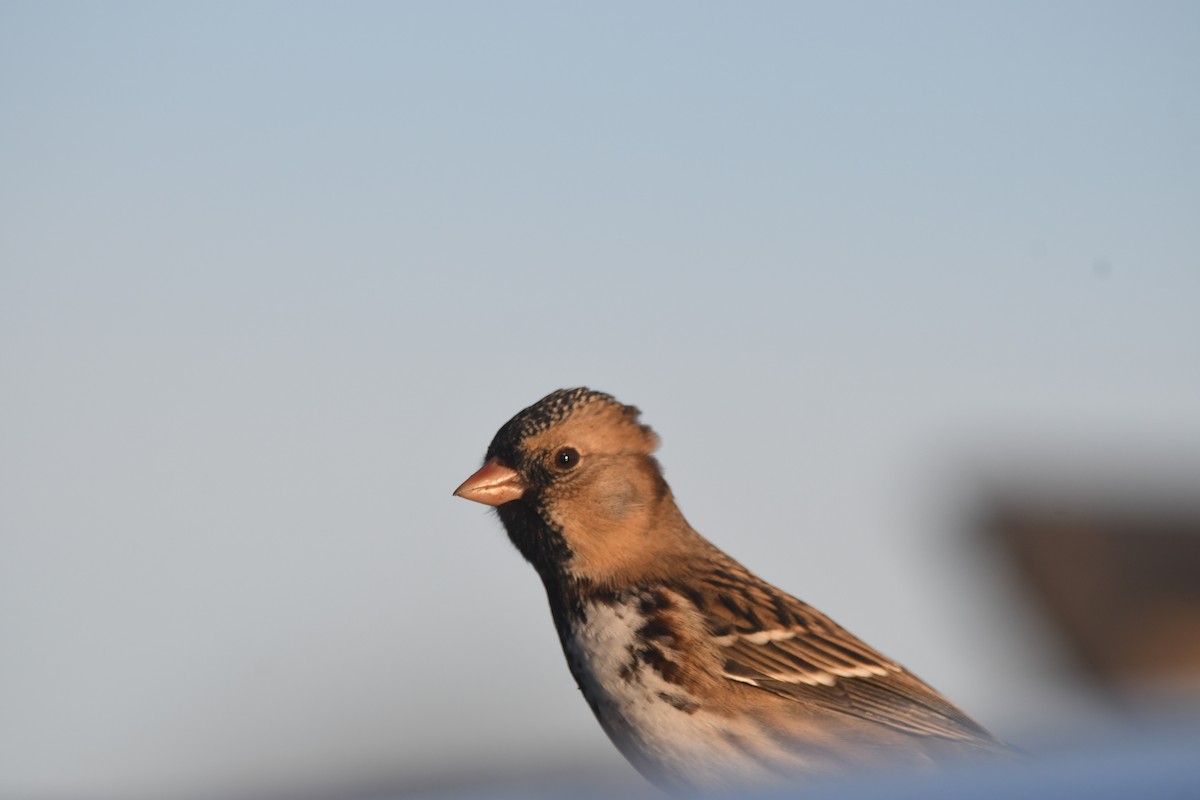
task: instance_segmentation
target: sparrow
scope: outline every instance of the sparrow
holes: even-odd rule
[[[494,507],[512,543],[540,575],[568,666],[598,722],[621,753],[649,780],[669,792],[724,790],[765,783],[810,781],[863,770],[932,767],[957,758],[1006,754],[1009,748],[905,668],[849,633],[815,608],[764,581],[695,531],[685,520],[653,454],[660,441],[635,408],[601,392],[576,388],[555,391],[517,414],[499,429],[487,450],[483,465],[453,492],[457,496]]]

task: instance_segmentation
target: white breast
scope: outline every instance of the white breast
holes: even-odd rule
[[[631,763],[650,779],[666,788],[712,788],[780,779],[780,764],[796,765],[796,754],[784,751],[755,720],[745,716],[730,717],[705,709],[703,699],[668,681],[644,659],[645,642],[637,633],[648,620],[638,608],[642,598],[634,596],[618,604],[592,603],[585,607],[586,622],[576,625],[564,645],[573,672],[607,734]],[[668,660],[675,661],[679,656],[659,641],[654,642]]]

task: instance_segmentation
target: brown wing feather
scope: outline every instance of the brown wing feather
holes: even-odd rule
[[[689,593],[709,622],[710,631],[725,657],[724,673],[727,678],[835,712],[866,719],[909,734],[989,746],[1003,747],[984,729],[901,666],[862,642],[816,609],[764,583],[738,565],[726,564],[704,576],[707,591]]]

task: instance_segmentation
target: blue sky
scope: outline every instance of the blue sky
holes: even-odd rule
[[[1018,732],[1040,713],[1074,713],[1044,656],[1014,654],[1018,626],[999,609],[999,580],[946,542],[970,464],[1109,466],[1192,480],[1200,420],[1200,14],[1194,3],[494,4],[2,4],[0,11],[0,384],[0,630],[8,644],[0,690],[0,776],[23,792],[159,793],[229,787],[324,786],[330,775],[393,782],[452,768],[463,751],[478,765],[535,763],[547,753],[622,766],[570,686],[534,575],[515,555],[492,517],[449,497],[509,415],[556,387],[589,384],[640,406],[665,442],[660,456],[686,515],[710,539],[909,665],[994,728]]]

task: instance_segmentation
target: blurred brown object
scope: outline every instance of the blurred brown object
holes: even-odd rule
[[[1086,671],[1111,692],[1169,689],[1200,692],[1200,507],[1173,513],[1130,507],[1114,510],[1099,502],[1082,512],[1048,511],[1010,499],[991,503],[987,527],[1010,553],[1019,574],[1046,617]]]

